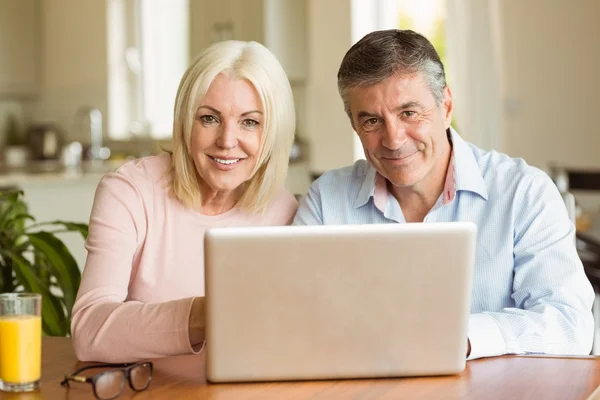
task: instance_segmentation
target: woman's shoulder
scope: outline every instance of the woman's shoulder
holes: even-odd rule
[[[171,163],[171,158],[170,154],[163,154],[159,155],[144,157],[129,161],[119,167],[115,172],[117,174],[136,182],[141,180],[153,183],[164,179],[168,176]]]
[[[157,191],[167,190],[168,184],[170,177],[170,154],[163,154],[165,155],[151,156],[137,159],[126,162],[114,171],[104,175],[99,184],[97,191],[110,192],[123,196],[140,196],[144,197],[157,195]]]

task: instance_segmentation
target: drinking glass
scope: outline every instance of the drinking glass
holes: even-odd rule
[[[24,392],[38,389],[41,375],[41,295],[30,293],[5,293],[0,295],[0,390],[10,392]]]

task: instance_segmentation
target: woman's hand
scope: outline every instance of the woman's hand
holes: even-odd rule
[[[205,340],[205,318],[204,297],[195,297],[191,309],[189,319],[189,339],[192,346],[197,346],[202,344]]]

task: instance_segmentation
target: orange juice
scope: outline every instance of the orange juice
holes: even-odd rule
[[[39,380],[41,376],[41,317],[30,315],[6,315],[0,317],[0,380],[6,383],[27,383]]]

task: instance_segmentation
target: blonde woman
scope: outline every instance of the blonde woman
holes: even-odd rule
[[[203,238],[206,228],[232,226],[287,225],[291,223],[298,207],[294,196],[283,188],[295,127],[294,104],[288,79],[275,57],[263,46],[254,42],[225,41],[214,44],[203,52],[188,69],[181,80],[175,105],[172,153],[139,159],[128,163],[103,178],[97,188],[86,244],[88,255],[77,299],[73,309],[72,332],[75,353],[80,360],[116,362],[198,352],[204,340],[204,267]]]

